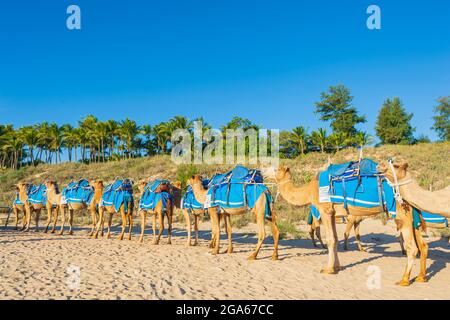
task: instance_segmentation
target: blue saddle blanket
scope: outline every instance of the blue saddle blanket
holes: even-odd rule
[[[41,185],[31,185],[29,190],[27,202],[33,204],[46,204],[47,201],[46,188],[44,184],[39,184]]]
[[[191,186],[188,186],[186,192],[182,198],[181,201],[181,209],[187,209],[189,213],[192,210],[199,210],[204,209],[204,208],[203,204],[199,203],[196,198]],[[204,188],[208,188],[207,187],[209,183],[209,180],[205,179],[202,182]]]
[[[104,191],[102,196],[100,205],[104,207],[105,206],[113,206],[117,213],[123,203],[124,206],[124,211],[128,212],[130,206],[133,202],[133,196],[132,185],[131,181],[127,179],[117,180],[112,184],[107,186]]]
[[[94,194],[94,190],[93,188],[86,179],[82,179],[76,182],[74,181],[69,183],[67,187],[62,190],[62,203],[83,203],[90,204],[93,198]]]
[[[246,207],[250,209],[254,208],[256,202],[263,193],[266,195],[265,215],[266,219],[271,219],[271,206],[273,199],[267,187],[262,184],[263,180],[261,173],[257,170],[250,170],[241,166],[237,166],[232,170],[224,174],[217,175],[212,178],[208,186],[208,190],[204,206],[205,208],[214,207],[218,207],[226,209],[230,209]]]
[[[371,208],[384,205],[388,207],[393,205],[393,196],[392,189],[387,182],[386,179],[377,172],[377,163],[369,159],[363,159],[359,162],[349,162],[341,164],[330,165],[328,169],[319,174],[319,202],[343,203],[346,209],[348,205],[366,208]]]
[[[154,192],[161,184],[161,183],[165,183],[170,184],[170,182],[166,180],[154,180],[156,181],[149,182],[146,186],[139,202],[139,208],[147,210],[154,210],[159,201],[162,201],[162,206],[164,213],[167,209],[167,205],[168,201],[172,199],[172,197],[169,193],[164,191],[162,192]]]

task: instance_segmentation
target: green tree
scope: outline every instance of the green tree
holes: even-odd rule
[[[413,142],[413,132],[416,130],[410,124],[413,114],[408,114],[402,104],[401,100],[397,97],[386,100],[380,110],[378,116],[375,129],[378,136],[383,144],[408,144]]]
[[[316,113],[320,114],[322,121],[330,121],[330,123],[333,133],[344,133],[348,135],[356,134],[357,130],[355,127],[357,124],[366,122],[365,116],[358,115],[357,109],[352,105],[353,98],[350,94],[349,89],[342,85],[338,85],[336,86],[330,86],[328,92],[321,93],[321,101],[316,103]]]
[[[440,139],[444,141],[450,141],[450,96],[445,97],[438,98],[439,105],[434,108],[436,114],[433,118],[434,122],[432,129],[436,131]]]
[[[311,135],[311,141],[313,145],[319,147],[321,151],[321,153],[324,153],[328,142],[327,132],[325,128],[319,128],[319,129],[312,132]]]

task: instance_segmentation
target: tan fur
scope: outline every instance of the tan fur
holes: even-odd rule
[[[402,198],[410,204],[418,209],[450,218],[450,186],[440,190],[434,191],[429,191],[420,187],[418,183],[413,179],[408,171],[407,172],[408,164],[406,163],[398,164],[394,163],[393,165],[399,183],[410,181],[410,182],[400,186],[400,191]],[[388,164],[381,164],[378,168],[392,184],[394,182],[394,176]]]
[[[132,201],[126,213],[124,204],[121,205],[118,211],[115,210],[114,206],[98,206],[99,210],[99,218],[96,226],[94,231],[92,235],[93,238],[98,238],[98,234],[101,230],[101,234],[103,237],[104,227],[104,218],[105,212],[109,213],[109,217],[107,227],[107,238],[109,239],[111,235],[111,227],[113,215],[119,212],[122,218],[122,229],[118,239],[122,241],[124,236],[127,223],[129,227],[128,240],[131,240],[132,236],[133,216],[134,204]],[[94,200],[100,202],[103,192],[103,181],[96,181],[98,182],[93,184],[95,191],[94,196]]]
[[[28,231],[31,225],[31,217],[32,213],[35,213],[35,232],[38,232],[39,228],[39,219],[41,211],[42,210],[46,207],[44,204],[31,204],[27,201],[28,197],[26,196],[27,192],[27,188],[29,184],[23,183],[22,183],[18,185],[19,191],[19,195],[21,199],[25,199],[24,205],[26,220],[25,228],[23,228],[23,231]]]
[[[341,268],[337,252],[337,237],[335,221],[335,213],[343,210],[343,204],[319,203],[318,190],[318,181],[317,177],[305,186],[297,187],[293,185],[289,168],[284,167],[280,167],[274,174],[281,196],[291,203],[301,206],[314,204],[321,214],[321,218],[326,231],[327,236],[326,241],[328,249],[328,261],[327,266],[320,272],[330,274],[336,274]],[[417,248],[415,238],[417,238],[421,252],[428,252],[425,248],[426,244],[413,228],[412,219],[412,213],[408,214],[411,208],[406,208],[397,204],[397,215],[396,219],[399,230],[403,237],[408,257],[408,262],[402,280],[397,284],[404,285],[409,284],[409,278],[412,267],[412,263],[417,252]],[[356,217],[371,216],[381,213],[379,208],[372,208],[370,209],[348,206],[348,210],[349,214]],[[425,271],[421,269],[420,279],[425,281]],[[300,192],[304,192],[304,195],[294,194]],[[421,261],[421,267],[427,265]]]
[[[60,208],[62,219],[61,223],[60,236],[64,233],[65,222],[66,210],[70,211],[69,212],[69,235],[73,234],[73,219],[75,211],[80,211],[86,209],[90,212],[92,224],[91,230],[89,236],[93,235],[96,226],[97,220],[97,207],[100,202],[103,191],[104,185],[102,180],[90,180],[89,183],[94,189],[94,195],[92,200],[90,204],[88,205],[84,203],[72,203],[61,205]],[[103,229],[102,234],[103,236]]]
[[[47,213],[47,221],[45,231],[47,234],[49,227],[53,216],[53,223],[51,233],[55,232],[58,216],[58,211],[61,210],[61,193],[57,192],[58,187],[56,182],[49,180],[44,183],[46,189],[47,201],[46,205]]]
[[[166,206],[166,212],[163,211],[163,205],[161,199],[155,206],[154,210],[139,209],[139,213],[141,218],[141,233],[139,238],[139,242],[143,242],[146,220],[146,215],[151,215],[153,219],[152,221],[153,235],[153,244],[158,245],[164,229],[164,214],[167,218],[168,224],[168,244],[171,244],[172,229],[173,219],[173,207],[174,205],[171,200],[167,200]],[[139,182],[138,188],[139,188],[141,195],[144,191],[144,189],[148,182],[147,180],[143,180]],[[157,236],[156,231],[157,217],[159,224],[159,231]]]
[[[263,193],[256,201],[254,208],[250,211],[256,216],[256,220],[258,227],[258,242],[254,252],[247,258],[250,260],[255,260],[266,236],[265,229],[265,215],[266,195]],[[236,215],[243,214],[250,210],[244,206],[243,208],[229,209],[225,209],[221,208],[220,214],[224,219],[224,223],[228,238],[228,246],[227,253],[233,253],[232,236],[231,215]],[[213,254],[219,254],[220,236],[220,226],[219,213],[217,208],[208,208],[208,212],[211,218],[212,228],[212,238],[211,243],[213,246]],[[207,190],[203,188],[201,176],[197,175],[189,179],[188,183],[192,188],[195,196],[198,202],[205,203]],[[279,231],[276,222],[276,214],[274,210],[272,210],[272,222],[271,222],[274,241],[274,251],[272,256],[272,260],[278,260],[278,247]]]
[[[21,182],[23,183],[19,183],[14,187],[16,194],[17,192],[19,196],[19,200],[24,204],[17,204],[13,203],[12,210],[14,214],[15,218],[15,229],[18,230],[19,217],[19,213],[22,212],[23,213],[21,230],[24,230],[26,226],[27,222],[27,218],[26,213],[25,204],[28,198],[26,191],[29,185],[30,184],[26,183]]]

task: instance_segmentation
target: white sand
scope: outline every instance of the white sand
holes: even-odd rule
[[[272,252],[272,239],[268,237],[257,261],[246,261],[256,242],[254,231],[256,227],[252,224],[234,234],[235,254],[213,256],[208,253],[207,245],[210,235],[206,224],[202,224],[201,241],[198,247],[185,247],[185,232],[181,224],[176,226],[172,245],[167,245],[165,237],[159,246],[151,246],[148,234],[144,244],[138,244],[136,232],[132,241],[112,239],[89,239],[86,235],[87,229],[77,230],[74,236],[49,235],[31,232],[25,233],[0,229],[0,299],[450,299],[450,243],[436,239],[429,239],[430,249],[428,262],[430,281],[426,283],[414,283],[409,287],[398,287],[394,283],[400,280],[406,261],[395,238],[395,229],[392,223],[382,226],[379,220],[364,220],[361,226],[362,238],[368,249],[369,253],[357,252],[355,243],[351,242],[349,252],[340,252],[341,263],[346,268],[337,275],[323,275],[318,272],[326,263],[327,256],[325,250],[313,248],[309,240],[282,240],[279,253],[280,260],[275,262],[270,260]],[[381,289],[371,289],[367,288],[367,271],[370,266],[379,267],[381,272]],[[80,270],[79,288],[73,276],[68,274],[68,268],[74,272]],[[418,259],[411,275],[416,276],[418,272]],[[339,224],[339,236],[342,237],[343,226]],[[225,249],[225,243],[222,239],[221,250]]]

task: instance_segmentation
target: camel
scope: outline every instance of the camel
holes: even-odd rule
[[[406,249],[408,262],[405,274],[399,284],[405,286],[409,285],[409,278],[414,261],[418,253],[420,253],[420,270],[419,275],[415,279],[416,282],[427,282],[426,271],[426,261],[428,253],[428,244],[424,241],[421,231],[426,231],[426,223],[420,214],[421,226],[419,229],[412,228],[404,229],[404,224],[412,225],[413,215],[413,207],[421,211],[425,211],[442,215],[448,218],[450,217],[450,186],[434,192],[423,189],[418,185],[407,171],[408,163],[398,164],[388,162],[388,163],[379,165],[378,169],[386,178],[396,190],[396,205],[402,209],[397,211],[395,221],[401,233],[401,237],[406,245]]]
[[[93,189],[93,196],[89,204],[83,201],[79,202],[68,202],[61,205],[62,224],[61,225],[60,235],[62,235],[64,231],[65,219],[65,214],[67,209],[69,212],[69,234],[72,235],[73,233],[72,229],[73,225],[73,217],[75,211],[80,211],[86,209],[90,212],[91,216],[92,226],[89,235],[91,237],[94,233],[95,227],[97,223],[97,206],[99,205],[103,191],[103,182],[100,180],[92,180],[88,183]],[[101,234],[103,237],[103,228]]]
[[[26,226],[27,217],[26,216],[25,203],[27,202],[28,196],[27,191],[29,187],[29,183],[25,183],[21,182],[14,186],[14,189],[16,193],[16,198],[13,203],[12,208],[15,218],[15,229],[18,230],[19,216],[19,212],[23,212],[22,225],[21,230],[24,230]]]
[[[139,242],[143,242],[147,214],[153,217],[152,225],[153,231],[153,244],[158,245],[160,241],[161,236],[164,229],[164,214],[167,218],[168,224],[168,239],[167,243],[171,244],[172,229],[173,217],[173,210],[174,204],[172,198],[166,199],[166,205],[164,209],[163,204],[163,200],[161,199],[159,200],[154,209],[149,209],[139,208],[139,212],[141,217],[141,233],[139,238]],[[138,187],[142,196],[147,185],[149,180],[140,180]],[[156,224],[157,216],[159,223],[159,231],[157,236],[156,234]],[[164,189],[165,192],[171,193],[172,186],[168,186],[168,189]]]
[[[193,245],[196,246],[198,243],[198,229],[200,216],[205,214],[205,210],[201,204],[196,200],[192,190],[188,190],[183,198],[182,208],[182,212],[185,220],[188,237],[187,242],[187,246],[192,246],[191,237],[191,214],[194,221],[194,228],[195,236]],[[199,208],[194,208],[193,205],[197,204]]]
[[[46,204],[47,212],[47,221],[45,231],[47,233],[50,225],[52,216],[53,216],[53,223],[51,233],[55,232],[58,216],[58,212],[61,208],[61,194],[59,191],[58,185],[55,181],[49,180],[44,183],[46,188],[46,192],[47,200]]]
[[[281,165],[276,171],[265,169],[264,172],[266,176],[273,177],[283,198],[290,203],[298,206],[315,205],[321,214],[321,219],[326,231],[326,242],[328,249],[328,261],[326,267],[321,270],[321,273],[328,274],[336,274],[342,269],[339,260],[337,252],[337,242],[338,242],[336,229],[335,216],[339,216],[349,214],[358,217],[374,216],[382,213],[382,209],[378,207],[370,208],[363,208],[349,205],[346,210],[342,204],[327,202],[319,202],[319,186],[318,175],[307,184],[300,186],[295,186],[292,181],[291,173],[289,168]],[[398,227],[402,234],[405,242],[408,258],[417,253],[414,249],[414,244],[411,240],[414,231],[412,221],[411,214],[408,215],[408,208],[401,207],[397,202],[397,211]],[[408,259],[407,267],[404,272],[402,279],[396,284],[405,286],[410,284],[409,279],[412,267],[412,261]],[[421,282],[426,281],[425,272],[421,263],[421,270],[420,275],[414,281]]]
[[[426,211],[432,213],[441,215],[447,218],[450,218],[450,185],[443,189],[434,191],[429,191],[420,187],[418,183],[412,178],[410,173],[407,171],[408,167],[408,163],[394,163],[390,164],[389,161],[386,165],[385,163],[379,165],[379,170],[394,187],[398,187],[401,197],[410,205],[422,211]]]
[[[131,199],[127,199],[130,201],[123,201],[117,210],[114,205],[105,205],[103,202],[103,198],[105,194],[105,190],[103,190],[102,195],[99,206],[99,219],[96,227],[92,237],[96,239],[100,230],[103,236],[104,222],[104,216],[106,211],[109,215],[107,230],[107,238],[109,239],[111,235],[111,226],[113,217],[113,213],[114,214],[120,213],[122,218],[122,229],[120,234],[117,240],[123,240],[124,235],[127,224],[129,225],[128,240],[131,240],[132,234],[132,228],[133,222],[132,218],[134,207],[134,202],[131,193]],[[111,191],[114,192],[126,192],[124,191]],[[132,185],[132,181],[128,180],[131,185]]]
[[[26,219],[26,223],[25,227],[22,231],[28,231],[31,225],[31,217],[32,213],[35,213],[35,232],[39,232],[39,219],[41,211],[42,210],[46,207],[46,203],[42,202],[38,203],[32,203],[31,204],[30,199],[29,195],[24,203],[24,204]],[[18,185],[19,189],[19,194],[28,194],[28,190],[29,184],[20,184]]]
[[[232,237],[231,215],[236,215],[243,214],[249,211],[247,206],[239,208],[234,208],[212,207],[208,208],[208,212],[211,218],[212,230],[212,243],[213,247],[212,254],[219,254],[220,234],[220,225],[219,214],[224,217],[224,223],[228,238],[228,247],[227,251],[230,255],[233,252]],[[266,236],[265,229],[265,208],[267,201],[266,194],[263,192],[255,202],[254,208],[250,210],[253,214],[255,214],[258,227],[258,242],[254,251],[248,258],[248,260],[256,260],[261,247]],[[203,204],[205,203],[208,190],[203,187],[202,182],[202,177],[199,175],[194,175],[188,180],[188,184],[192,187],[195,197],[199,203]],[[274,251],[272,255],[272,260],[278,260],[278,250],[279,230],[276,221],[276,214],[273,209],[271,223],[274,242]]]

